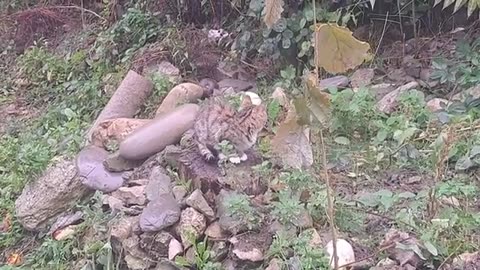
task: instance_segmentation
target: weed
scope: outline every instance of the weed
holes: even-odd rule
[[[258,227],[259,223],[261,220],[260,216],[256,209],[251,205],[248,196],[243,194],[235,194],[225,199],[225,203],[227,214],[232,217],[241,221],[241,223],[246,224],[250,231],[254,228]]]
[[[276,234],[266,256],[280,259],[282,269],[286,268],[293,263],[298,264],[298,269],[329,269],[328,261],[329,261],[323,250],[312,244],[312,230],[306,230],[297,237],[290,237],[285,233],[281,231]]]
[[[189,240],[193,243],[193,248],[195,252],[195,269],[204,270],[218,270],[222,269],[221,264],[217,262],[211,262],[211,255],[208,244],[208,238],[206,238],[202,241],[196,242],[192,235]],[[188,267],[192,266],[185,257],[181,256],[177,256],[175,262],[179,265],[184,267]]]
[[[272,206],[273,206],[272,215],[278,219],[282,224],[289,225],[295,225],[302,217],[302,213],[305,213],[305,209],[299,199],[299,196],[295,196],[291,191],[287,190],[283,190],[278,193],[278,201],[273,203]]]

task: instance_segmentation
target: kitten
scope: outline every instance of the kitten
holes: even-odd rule
[[[245,161],[247,158],[245,151],[249,149],[255,144],[258,134],[263,128],[267,121],[267,113],[264,104],[257,105],[253,105],[249,96],[244,96],[238,112],[221,97],[212,98],[201,108],[194,125],[194,139],[202,156],[208,161],[218,158],[218,152],[214,149],[214,145],[224,140],[228,141],[234,146],[241,161]]]

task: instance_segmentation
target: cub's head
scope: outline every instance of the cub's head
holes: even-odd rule
[[[261,100],[257,94],[250,92],[246,92],[242,100],[240,107],[240,112],[247,116],[248,114],[249,121],[252,127],[257,131],[259,131],[263,129],[267,122],[268,118],[266,107],[261,101]]]

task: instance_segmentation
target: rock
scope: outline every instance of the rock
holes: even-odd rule
[[[204,96],[204,91],[205,89],[201,86],[196,84],[190,83],[183,83],[173,87],[163,100],[156,112],[156,117],[159,117],[164,114],[169,113],[173,111],[180,105],[188,103],[195,103]]]
[[[157,66],[156,66],[155,70],[150,71],[165,77],[171,82],[173,83],[177,83],[180,79],[180,70],[168,61],[163,61]]]
[[[161,167],[155,167],[151,172],[148,183],[145,190],[148,201],[153,201],[157,199],[160,195],[171,192],[170,183],[171,185],[171,180],[166,171]]]
[[[89,188],[94,190],[98,190],[104,192],[111,192],[117,189],[123,185],[124,180],[122,177],[121,173],[110,172],[105,169],[103,162],[108,156],[108,152],[103,149],[93,145],[89,145],[80,151],[76,159],[76,164],[79,176],[81,179],[83,184]]]
[[[65,158],[61,157],[51,161],[53,162],[45,171],[40,178],[28,183],[24,188],[21,194],[15,202],[15,208],[16,216],[19,222],[25,229],[33,231],[43,229],[48,222],[54,217],[75,205],[77,201],[90,193],[77,176],[77,172],[74,162]]]
[[[208,226],[205,232],[205,235],[210,239],[216,240],[217,239],[222,239],[226,237],[226,235],[220,226],[218,222],[214,222]]]
[[[162,194],[154,201],[149,202],[144,210],[140,216],[140,228],[145,232],[150,232],[159,231],[176,223],[180,219],[180,215],[181,211],[179,206],[171,194]]]
[[[133,270],[141,270],[148,269],[150,265],[150,263],[146,260],[143,258],[138,258],[128,254],[124,257],[125,262],[127,263],[128,269]]]
[[[478,250],[477,252],[469,253],[465,253],[461,254],[454,258],[453,263],[453,269],[472,270],[476,270],[477,268],[480,264],[480,253]]]
[[[442,110],[448,106],[449,106],[451,102],[448,101],[448,100],[440,98],[434,98],[427,102],[426,107],[432,112],[436,112]]]
[[[170,270],[187,269],[185,268],[179,268],[171,262],[170,261],[162,260],[162,261],[158,263],[154,270]]]
[[[265,270],[282,270],[281,266],[282,264],[280,260],[275,258],[271,260],[268,265],[266,269],[265,267]]]
[[[182,211],[179,224],[176,226],[176,230],[177,234],[181,237],[182,243],[185,248],[189,248],[193,243],[190,242],[192,236],[195,240],[198,239],[205,230],[206,226],[206,220],[204,216],[193,208],[189,207]]]
[[[122,201],[124,205],[143,205],[146,203],[145,186],[134,186],[132,187],[121,187],[117,190],[112,193],[111,195],[116,198]]]
[[[392,113],[398,104],[397,99],[400,95],[401,94],[405,92],[415,88],[419,86],[420,85],[416,82],[414,81],[399,87],[393,91],[386,95],[377,103],[377,107],[381,112],[388,113]]]
[[[355,257],[354,253],[353,248],[346,240],[342,239],[337,239],[337,243],[336,247],[338,262],[338,266],[340,266],[351,263],[355,262]],[[330,264],[332,268],[334,267],[333,254],[333,240],[329,241],[326,247],[326,250],[330,257],[331,264]],[[345,266],[344,268],[339,268],[339,270],[346,270]]]
[[[248,195],[253,195],[255,196],[264,194],[268,189],[268,181],[261,175],[252,170],[250,166],[257,164],[251,155],[249,157],[254,164],[243,164],[235,166],[230,166],[225,168],[226,176],[222,177],[219,177],[219,181],[223,186],[227,186],[231,189],[237,191],[242,192]],[[260,159],[257,161],[260,162]]]
[[[63,228],[56,231],[52,234],[52,238],[58,241],[69,239],[73,238],[73,237],[77,230],[78,229],[78,225],[70,225],[68,226]]]
[[[183,248],[180,242],[174,238],[172,238],[169,244],[168,255],[168,259],[172,261],[174,260],[177,255],[183,252]]]
[[[193,127],[193,124],[200,106],[193,104],[185,104],[168,113],[163,114],[150,123],[135,131],[120,144],[120,155],[127,159],[143,159],[162,151],[165,147],[179,142],[184,132]]]
[[[374,77],[374,70],[372,69],[363,68],[356,70],[352,75],[351,79],[351,83],[352,87],[357,88],[364,87],[370,85],[372,80]]]
[[[387,258],[380,260],[377,264],[377,266],[393,266],[397,265],[397,263],[389,258]]]
[[[259,95],[255,93],[250,91],[246,91],[245,93],[244,91],[244,95],[249,97],[252,104],[256,106],[261,105],[262,103],[262,101]],[[243,100],[245,100],[244,98]]]
[[[218,81],[219,89],[224,90],[228,88],[233,88],[234,92],[239,93],[237,92],[251,91],[255,92],[256,91],[256,87],[255,83],[250,82],[236,79],[232,79],[229,78]]]
[[[220,262],[224,260],[228,255],[228,250],[229,252],[228,246],[226,241],[215,241],[213,244],[213,245],[210,250],[210,259],[214,262]]]
[[[100,122],[95,129],[92,130],[92,144],[104,148],[109,148],[109,144],[112,142],[120,143],[130,134],[135,130],[139,128],[152,121],[151,119],[146,119],[120,118],[114,118],[116,119],[111,119]]]
[[[309,244],[312,248],[319,247],[322,245],[322,239],[316,229],[313,228],[305,230],[300,234],[305,235],[310,239]]]
[[[381,84],[373,85],[369,87],[371,93],[375,96],[375,100],[377,101],[381,100],[384,96],[391,92],[395,90],[396,88],[394,84],[382,83]]]
[[[202,192],[198,189],[196,189],[186,200],[186,204],[192,207],[204,215],[209,219],[212,220],[215,218],[215,214],[213,210],[203,196]]]
[[[467,97],[470,97],[472,99],[476,99],[480,98],[480,85],[476,85],[478,86],[474,86],[452,97],[452,100],[457,101],[465,101]]]
[[[384,240],[379,244],[382,246],[393,246],[386,251],[390,255],[388,256],[398,262],[400,266],[404,266],[408,264],[415,266],[421,261],[420,257],[411,249],[405,249],[397,248],[397,243],[401,243],[402,245],[415,246],[419,249],[419,244],[415,237],[409,235],[408,233],[396,230],[397,229],[391,228],[385,235]]]
[[[320,80],[319,85],[319,89],[322,91],[328,91],[329,88],[334,88],[341,89],[347,87],[350,82],[349,78],[345,76],[339,75],[340,76],[336,76],[326,79]]]
[[[151,265],[151,261],[144,258],[148,258],[147,254],[140,248],[140,239],[138,235],[132,234],[130,237],[121,242],[123,250],[126,254],[124,258],[126,262],[129,269],[148,269]]]
[[[238,193],[224,190],[222,190],[217,197],[217,216],[219,217],[218,222],[221,228],[226,232],[228,232],[234,235],[249,229],[249,224],[246,223],[246,221],[230,216],[228,209],[227,202],[228,204],[228,198],[238,195],[236,194]],[[256,226],[260,224],[250,224]],[[251,228],[254,229],[256,228]]]
[[[258,233],[249,232],[247,233],[238,235],[233,237],[229,239],[229,242],[234,245],[232,251],[239,260],[245,260],[255,262],[263,261],[264,257],[264,252],[266,252],[272,240],[268,234],[262,232]]]
[[[117,240],[121,242],[130,237],[135,229],[135,227],[139,227],[139,217],[137,216],[124,216],[115,222],[111,227],[110,234],[112,238]]]
[[[155,233],[145,233],[140,235],[140,239],[139,244],[142,250],[143,250],[147,253],[149,257],[155,260],[159,260],[163,258],[168,258],[169,254],[169,248],[171,240],[175,238],[167,232],[162,232]]]
[[[104,160],[103,164],[106,169],[111,172],[121,172],[131,170],[141,165],[144,161],[145,160],[127,160],[120,156],[118,152],[116,152]]]
[[[83,213],[80,211],[76,211],[75,213],[71,213],[62,215],[59,216],[55,222],[50,228],[49,232],[47,234],[51,235],[52,234],[56,231],[60,229],[64,228],[75,223],[83,218]],[[0,226],[0,231],[2,231],[1,228]]]
[[[87,134],[87,139],[91,141],[92,131],[96,129],[97,125],[102,122],[109,119],[133,117],[145,102],[152,92],[153,88],[153,83],[149,80],[130,70],[98,117]]]
[[[313,220],[312,218],[306,209],[304,209],[300,212],[302,213],[297,213],[297,215],[292,221],[293,224],[297,227],[303,229],[307,228],[311,228],[313,225]]]
[[[174,197],[177,201],[177,202],[181,203],[187,194],[188,193],[186,188],[183,186],[175,186],[174,188],[173,186],[172,192]]]
[[[286,107],[288,107],[290,102],[289,101],[288,97],[286,96],[285,91],[284,89],[280,87],[276,87],[274,91],[271,96],[271,98],[278,102],[279,105],[285,108]]]
[[[124,208],[123,201],[117,198],[110,195],[105,195],[103,198],[103,204],[105,205],[109,205],[110,209],[115,210],[123,210]]]

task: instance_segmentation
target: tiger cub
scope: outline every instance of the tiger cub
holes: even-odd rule
[[[264,127],[267,121],[267,114],[265,104],[253,105],[250,97],[245,94],[238,112],[221,97],[214,97],[207,101],[201,108],[194,124],[194,140],[201,154],[207,161],[211,161],[219,157],[219,153],[213,146],[224,140],[229,141],[234,147],[241,161],[245,161],[247,158],[245,151],[249,149],[255,144],[258,134]]]

